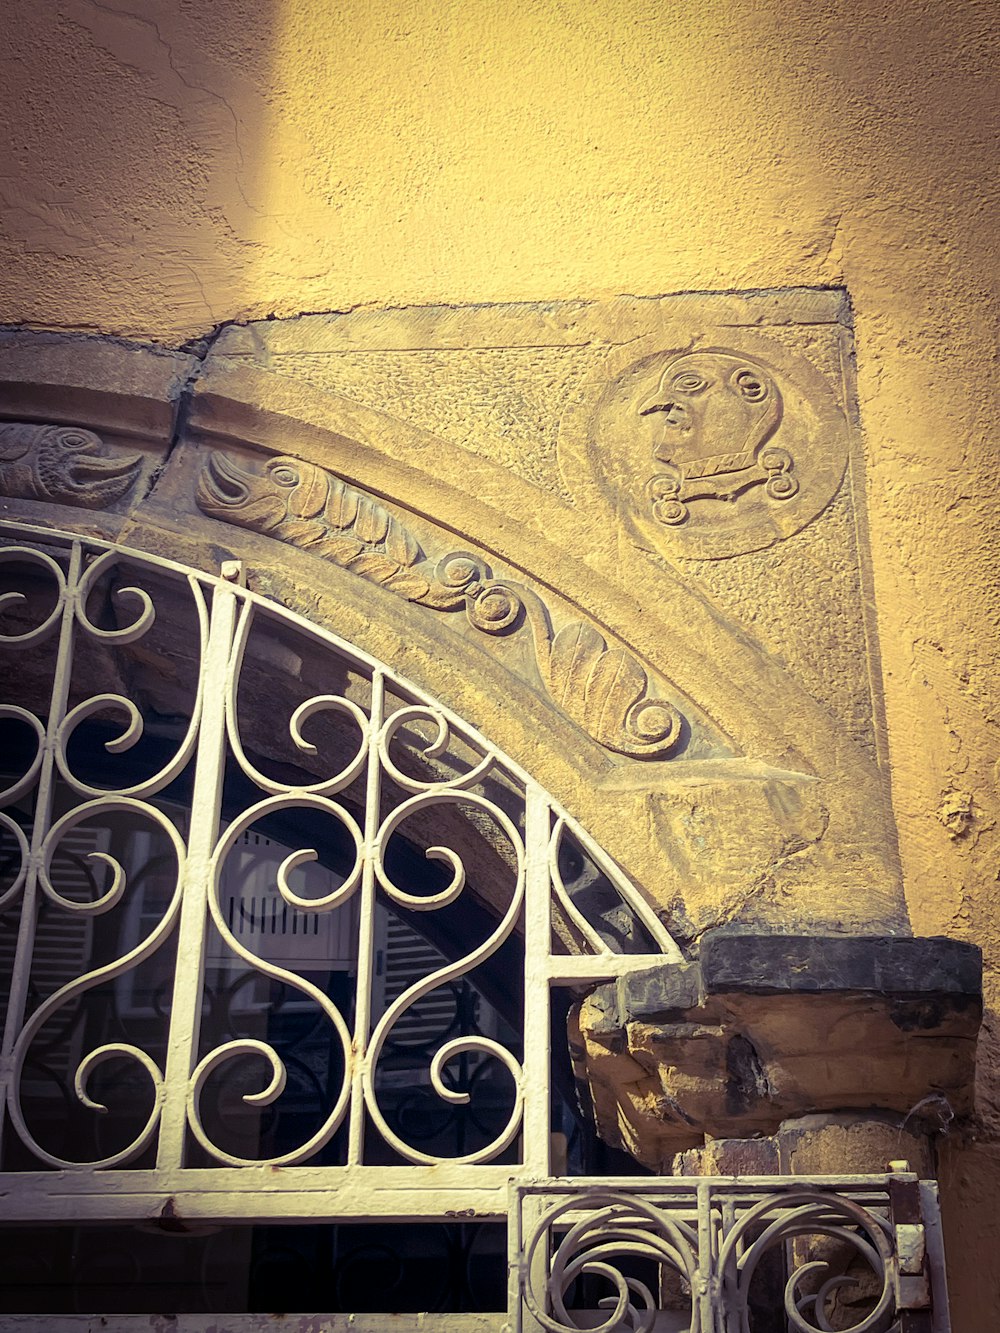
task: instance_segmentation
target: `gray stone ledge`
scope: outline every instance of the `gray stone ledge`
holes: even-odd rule
[[[707,994],[737,991],[760,994],[797,992],[868,991],[891,995],[982,995],[982,959],[978,946],[944,937],[913,938],[884,936],[845,937],[762,935],[722,928],[703,936],[700,963],[703,983]]]

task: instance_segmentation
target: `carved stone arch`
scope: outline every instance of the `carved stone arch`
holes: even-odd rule
[[[947,1092],[951,1108],[967,1108],[980,999],[976,951],[948,940],[913,940],[905,918],[879,749],[872,649],[843,690],[816,665],[841,631],[855,648],[865,637],[863,518],[837,452],[849,419],[823,374],[754,333],[645,328],[613,347],[601,345],[559,423],[563,485],[546,484],[411,419],[396,398],[374,407],[284,363],[283,337],[297,356],[349,355],[352,336],[333,317],[264,333],[233,328],[193,352],[134,347],[82,336],[12,333],[0,336],[0,486],[4,514],[63,550],[129,549],[211,589],[208,644],[219,629],[217,666],[232,662],[233,601],[337,635],[444,704],[510,757],[524,782],[524,879],[536,889],[498,909],[505,928],[543,942],[524,949],[523,1062],[501,1056],[518,1092],[506,1126],[481,1151],[450,1161],[446,1184],[434,1158],[415,1149],[408,1158],[426,1192],[387,1171],[382,1189],[368,1193],[364,1154],[315,1164],[315,1190],[341,1192],[339,1217],[504,1216],[517,1124],[524,1089],[524,1172],[542,1177],[553,1171],[549,1094],[550,988],[562,988],[575,1073],[599,1137],[657,1171],[685,1170],[684,1153],[711,1138],[737,1141],[715,1169],[742,1173],[746,1136],[764,1135],[776,1170],[783,1119],[817,1111],[906,1113]],[[196,1057],[180,966],[172,994],[188,1044],[163,1072],[139,1059],[163,1098],[166,1171],[146,1180],[129,1170],[107,1190],[104,1171],[148,1150],[154,1129],[117,1155],[84,1162],[40,1154],[53,1171],[3,1192],[3,1215],[14,1220],[47,1217],[73,1172],[74,1216],[145,1217],[174,1221],[175,1198],[211,1222],[227,1189],[226,1216],[303,1216],[294,1178],[255,1175],[263,1168],[299,1165],[334,1142],[319,1133],[288,1156],[247,1158],[197,1141],[217,1161],[219,1190],[209,1197],[184,1173],[201,1090],[224,1058],[267,1054],[251,1040]],[[664,441],[634,443],[636,418],[676,412],[675,398],[709,387],[726,397],[722,421],[739,425],[741,449],[667,459]],[[559,885],[559,837],[575,821],[595,839],[580,843],[632,913],[597,925]],[[329,1118],[359,1126],[373,1109],[371,1075],[386,1014],[372,1026],[359,1005],[354,1038],[341,1026],[345,1092]],[[783,642],[817,641],[801,663],[753,625],[771,578],[803,625]],[[218,804],[187,848],[194,875],[177,875],[175,908],[231,835],[218,830]],[[68,992],[64,986],[9,1028],[3,1072],[16,1083],[33,1026]],[[494,842],[470,820],[479,899],[497,912],[486,881],[505,864]],[[420,326],[440,346],[473,342],[477,317],[438,311]],[[281,685],[303,674],[281,636],[255,665]],[[88,1110],[87,1078],[109,1056],[135,1058],[137,1047],[113,1043],[85,1055],[74,1086]],[[409,751],[447,798],[449,774],[424,734]],[[31,929],[19,931],[12,992],[24,999]],[[51,767],[63,726],[57,709],[38,729]],[[634,485],[627,454],[671,469]],[[829,589],[787,600],[804,568]],[[82,604],[79,580],[59,611],[70,626]],[[271,1086],[241,1097],[265,1106],[281,1081],[275,1060]],[[816,460],[816,422],[834,432],[829,454]],[[212,735],[221,740],[228,706],[215,703]],[[715,515],[702,532],[684,526],[705,511]],[[207,920],[203,901],[177,920]],[[774,545],[782,560],[752,564]],[[466,846],[453,821],[448,844]],[[29,840],[6,824],[26,856]],[[243,576],[255,598],[232,589]]]
[[[52,443],[3,426],[0,462],[14,511],[26,517],[91,531],[211,571],[223,557],[244,561],[250,585],[369,648],[477,724],[579,815],[684,938],[726,922],[803,932],[906,930],[885,780],[871,752],[790,665],[762,649],[738,618],[723,613],[705,585],[625,538],[613,510],[554,492],[405,420],[307,382],[250,331],[235,328],[203,355],[123,346],[97,339],[35,334],[7,335],[3,346],[4,418],[13,423],[65,425],[95,432],[89,455],[116,457],[124,486],[94,490],[99,468],[85,465],[59,491],[28,475]],[[227,511],[223,492],[248,482],[261,483],[256,499]],[[283,459],[307,475],[289,489],[272,484]],[[321,348],[330,338],[321,323],[306,338]],[[301,331],[286,334],[301,352]]]

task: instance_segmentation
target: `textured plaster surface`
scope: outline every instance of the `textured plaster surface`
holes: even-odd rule
[[[49,327],[79,327],[176,345],[224,320],[352,306],[845,284],[853,299],[894,802],[913,928],[976,940],[986,948],[986,1000],[994,1013],[1000,993],[997,658],[1000,603],[997,581],[994,229],[997,132],[995,5],[973,1],[955,9],[921,0],[730,5],[528,3],[482,4],[221,0],[217,3],[11,0],[5,8],[6,144],[0,178],[4,211],[0,319]],[[986,1327],[1000,1302],[997,1271],[996,1158],[981,1143],[968,1158],[949,1145],[954,1284],[957,1327]],[[1000,1031],[990,1017],[981,1062],[979,1106],[987,1139],[1000,1134]]]

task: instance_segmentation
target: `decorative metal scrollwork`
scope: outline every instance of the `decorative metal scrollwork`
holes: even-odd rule
[[[16,899],[24,899],[19,921],[9,909],[4,925],[19,932],[8,1006],[9,1077],[7,1083],[8,1113],[21,1141],[45,1164],[73,1170],[124,1165],[141,1156],[154,1141],[163,1097],[163,1069],[150,1052],[126,1038],[97,1039],[77,1060],[70,1093],[79,1108],[100,1115],[108,1108],[91,1094],[94,1074],[103,1066],[124,1062],[145,1076],[152,1092],[142,1125],[115,1151],[77,1159],[47,1148],[29,1122],[22,1095],[26,1069],[36,1071],[40,1036],[49,1025],[72,1028],[74,1011],[84,1012],[89,994],[106,989],[159,952],[175,927],[180,905],[186,847],[173,820],[148,801],[171,782],[189,761],[197,732],[197,704],[182,743],[154,774],[108,791],[75,773],[68,753],[78,727],[109,711],[126,714],[126,728],[102,746],[109,756],[130,750],[142,736],[143,720],[133,701],[116,692],[96,691],[72,704],[74,655],[82,644],[135,644],[144,638],[156,620],[151,596],[137,586],[109,590],[109,583],[123,555],[114,549],[86,555],[78,546],[62,559],[19,543],[0,550],[0,567],[28,574],[24,584],[1,595],[0,608],[28,628],[0,629],[0,648],[32,651],[28,673],[7,678],[27,681],[30,706],[14,697],[0,708],[0,718],[34,732],[34,753],[21,772],[4,775],[2,824],[17,846],[21,864],[0,898],[0,908],[13,909]],[[105,916],[121,919],[130,877],[116,855],[94,848],[84,858],[96,874],[103,865],[111,880],[89,897],[64,893],[53,870],[69,841],[122,816],[154,828],[172,851],[175,889],[156,920],[114,944],[115,929],[103,933],[100,959],[78,957],[79,975],[66,979],[66,942],[47,967],[41,992],[32,970],[42,905],[49,921],[62,917],[88,923]],[[124,625],[98,626],[87,609],[92,598],[109,596],[114,604],[138,602],[138,611]],[[189,581],[203,630],[207,622],[204,598],[197,582]],[[26,800],[35,806],[30,838],[23,804]],[[70,928],[66,939],[80,939],[81,931]],[[10,1021],[18,1011],[23,1015],[19,1028]]]
[[[443,861],[453,873],[447,886],[436,893],[424,895],[409,894],[392,881],[385,868],[384,848],[408,818],[419,811],[450,804],[466,805],[485,812],[498,823],[516,855],[516,880],[506,912],[489,937],[463,957],[435,971],[403,992],[383,1015],[372,1034],[363,1078],[367,1108],[384,1138],[405,1160],[430,1164],[438,1159],[404,1142],[389,1126],[378,1102],[374,1078],[382,1049],[402,1015],[432,991],[452,984],[494,954],[512,933],[522,910],[524,894],[524,846],[515,825],[501,809],[484,798],[465,790],[466,779],[459,779],[461,790],[444,783],[409,798],[397,807],[380,828],[374,843],[374,874],[390,900],[417,912],[436,911],[456,901],[466,885],[465,867],[454,849],[434,845],[425,852],[429,858]],[[431,1087],[443,1101],[453,1104],[467,1104],[471,1094],[446,1087],[441,1073],[452,1059],[466,1052],[500,1060],[512,1078],[516,1097],[506,1124],[488,1145],[454,1160],[470,1163],[489,1161],[509,1146],[519,1130],[523,1097],[523,1070],[510,1051],[496,1041],[478,1034],[449,1039],[436,1052],[429,1067]]]
[[[65,984],[41,1002],[24,1024],[12,1049],[8,1104],[9,1114],[21,1140],[46,1164],[65,1169],[104,1168],[126,1164],[142,1154],[154,1139],[163,1097],[163,1071],[147,1052],[129,1042],[101,1042],[83,1056],[74,1074],[73,1089],[79,1104],[95,1113],[107,1112],[106,1104],[96,1101],[89,1092],[91,1075],[101,1066],[117,1058],[133,1062],[145,1072],[153,1089],[152,1104],[143,1126],[124,1147],[97,1160],[77,1161],[47,1151],[29,1127],[19,1096],[25,1065],[37,1036],[53,1017],[87,993],[126,974],[158,951],[172,932],[179,914],[185,852],[183,843],[173,823],[152,806],[129,797],[118,797],[81,804],[58,820],[48,832],[41,846],[38,881],[43,894],[61,911],[84,917],[102,916],[120,907],[128,881],[122,865],[107,852],[91,852],[90,859],[104,862],[112,872],[112,884],[94,900],[82,902],[62,895],[52,879],[52,862],[62,840],[73,829],[95,817],[120,812],[137,815],[157,826],[169,840],[177,862],[176,886],[168,906],[152,930],[120,956]]]
[[[0,548],[0,650],[9,664],[33,649],[31,673],[7,666],[0,724],[19,737],[0,776],[4,877],[0,885],[0,946],[12,969],[5,1042],[7,1118],[16,1135],[15,1161],[83,1171],[143,1166],[229,1169],[321,1163],[362,1170],[372,1160],[459,1169],[515,1160],[529,1099],[549,1105],[538,1063],[530,1082],[518,1032],[522,1011],[546,1012],[549,985],[544,965],[528,979],[524,952],[549,958],[551,913],[569,921],[579,951],[609,958],[623,932],[591,918],[588,899],[560,868],[569,847],[637,926],[647,954],[679,956],[655,914],[577,825],[485,739],[374,659],[230,582],[106,544],[47,532]],[[450,1113],[468,1107],[470,1136],[450,1150],[432,1136],[408,1135],[402,1107],[415,1089]],[[426,959],[384,989],[385,921],[429,942]],[[433,1046],[407,1040],[422,1014],[456,995],[466,996],[463,1022],[438,1028]],[[138,1080],[148,1085],[132,1128],[105,1112],[109,1090],[120,1100]],[[69,1114],[109,1124],[113,1131],[67,1129]],[[486,1030],[469,1017],[479,1006],[495,1015]],[[253,846],[267,844],[269,860],[247,861]],[[493,1001],[477,998],[479,985],[493,986]]]
[[[550,1333],[569,1333],[585,1327],[607,1333],[628,1329],[640,1333],[651,1333],[660,1305],[658,1281],[664,1268],[678,1275],[689,1292],[696,1284],[699,1266],[697,1229],[638,1197],[617,1190],[590,1190],[553,1205],[542,1215],[525,1247],[524,1269],[529,1276],[524,1287],[524,1300],[533,1317]],[[567,1296],[574,1283],[584,1276],[602,1280],[612,1291],[597,1298],[597,1307],[610,1312],[602,1323],[579,1322],[567,1305]],[[629,1261],[644,1263],[657,1275],[657,1290],[641,1277],[623,1271]],[[699,1333],[702,1327],[697,1305],[691,1305],[689,1333]],[[540,1250],[546,1251],[544,1264],[540,1270],[535,1257]],[[544,1273],[544,1289],[538,1287],[540,1271]]]
[[[317,1007],[335,1031],[346,1072],[350,1062],[351,1035],[341,1011],[319,987],[292,971],[267,960],[246,947],[229,927],[219,900],[220,872],[227,855],[243,833],[268,814],[294,807],[332,816],[348,830],[357,851],[355,864],[344,883],[322,899],[305,899],[296,894],[288,880],[293,869],[316,858],[315,849],[300,849],[287,856],[277,871],[276,886],[281,898],[291,906],[309,912],[335,911],[356,892],[362,877],[362,833],[349,813],[335,802],[314,793],[272,797],[254,805],[230,826],[212,856],[211,889],[208,901],[211,918],[227,948],[251,968],[301,994]],[[252,1108],[272,1105],[285,1090],[287,1073],[280,1055],[270,1043],[252,1038],[226,1042],[203,1057],[192,1074],[188,1102],[188,1116],[191,1129],[200,1146],[214,1159],[233,1166],[261,1163],[271,1166],[292,1165],[309,1159],[330,1141],[343,1120],[351,1088],[345,1071],[339,1092],[320,1127],[304,1142],[279,1155],[261,1159],[237,1156],[214,1143],[205,1129],[201,1114],[201,1095],[210,1076],[228,1062],[252,1055],[264,1058],[272,1076],[262,1090],[243,1094],[243,1101]]]
[[[766,1199],[747,1211],[728,1235],[719,1256],[718,1266],[728,1309],[739,1318],[742,1333],[750,1333],[749,1308],[750,1289],[756,1269],[767,1252],[802,1238],[835,1241],[841,1250],[859,1257],[876,1283],[866,1313],[854,1323],[830,1323],[829,1301],[842,1289],[859,1286],[859,1278],[843,1272],[831,1272],[828,1258],[803,1258],[801,1251],[786,1280],[783,1301],[790,1327],[801,1333],[827,1333],[836,1327],[843,1333],[883,1333],[894,1310],[894,1293],[891,1275],[892,1247],[890,1226],[860,1205],[831,1191],[804,1188]]]
[[[379,661],[230,582],[84,538],[16,530],[0,558],[0,1001],[4,1000],[0,1215],[51,1217],[69,1193],[88,1218],[149,1218],[150,1194],[196,1201],[200,1218],[256,1217],[263,1201],[275,1221],[337,1212],[338,1190],[383,1217],[409,1215],[474,1224],[468,1198],[487,1197],[486,1217],[501,1216],[500,1191],[512,1187],[511,1328],[651,1333],[662,1309],[686,1320],[690,1333],[750,1333],[767,1266],[783,1266],[783,1317],[797,1333],[882,1333],[928,1289],[911,1244],[903,1270],[888,1179],[833,1188],[829,1181],[550,1180],[550,988],[622,975],[622,953],[646,967],[681,956],[654,910],[566,812],[484,738]],[[602,655],[607,645],[573,641],[566,650]]]
[[[778,1324],[805,1333],[890,1333],[902,1309],[914,1304],[900,1298],[900,1274],[912,1260],[897,1249],[893,1193],[901,1184],[901,1177],[850,1177],[842,1181],[778,1178],[735,1179],[683,1178],[608,1183],[557,1180],[525,1183],[513,1188],[520,1241],[518,1259],[520,1306],[516,1330],[541,1327],[551,1333],[598,1328],[603,1333],[650,1333],[662,1312],[669,1311],[670,1327],[683,1327],[691,1333],[744,1333]],[[920,1308],[931,1309],[929,1286]],[[918,1189],[913,1177],[906,1189]]]

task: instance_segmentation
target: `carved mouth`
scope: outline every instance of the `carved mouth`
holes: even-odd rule
[[[110,488],[126,479],[131,480],[131,476],[141,462],[141,455],[134,454],[116,458],[104,458],[93,455],[78,455],[67,461],[65,467],[71,485],[90,488],[99,487],[103,489]]]
[[[37,488],[40,495],[58,502],[65,500],[87,507],[101,507],[116,500],[126,492],[133,483],[142,460],[137,454],[114,458],[106,458],[88,451],[92,444],[72,454],[65,449],[42,448],[37,459]]]
[[[719,455],[697,455],[692,458],[678,461],[675,454],[674,462],[681,465],[687,478],[696,479],[744,471],[756,465],[756,452],[752,448]]]
[[[199,481],[197,499],[202,508],[233,508],[242,505],[250,497],[247,484],[248,474],[221,454],[212,454]]]
[[[638,415],[642,416],[646,416],[656,412],[664,410],[665,404],[662,388],[658,388],[655,392],[643,399],[636,410]]]

